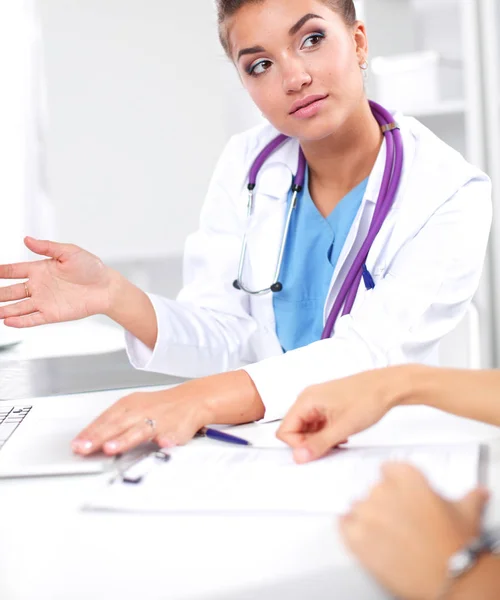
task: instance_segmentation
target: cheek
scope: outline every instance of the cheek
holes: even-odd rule
[[[252,100],[260,111],[266,115],[271,116],[279,110],[279,90],[276,89],[276,82],[273,82],[271,77],[266,76],[265,84],[262,82],[251,82],[247,84],[246,89]]]
[[[318,63],[311,65],[311,69],[315,71],[313,75],[313,79],[328,87],[333,92],[343,90],[353,82],[353,67],[350,60],[344,60],[337,58],[333,59],[325,57]]]

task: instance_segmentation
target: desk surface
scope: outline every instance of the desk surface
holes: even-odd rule
[[[109,476],[101,475],[0,481],[0,599],[5,600],[99,600],[106,598],[162,600],[251,600],[348,599],[379,600],[388,597],[355,564],[342,547],[333,520],[322,517],[244,517],[141,515],[83,512],[80,507]],[[488,483],[493,495],[487,518],[491,524],[500,524],[500,435],[497,429],[425,409],[408,407],[404,418],[412,431],[406,443],[442,441],[442,431],[446,428],[449,441],[483,440],[490,445]],[[115,391],[34,399],[30,404],[44,403],[55,414],[64,414],[65,410],[93,417],[126,392]],[[358,439],[359,443],[371,444],[375,435],[391,442],[400,418],[396,412],[385,418],[376,431],[365,432]],[[66,362],[68,382],[74,361]]]
[[[322,517],[243,517],[142,515],[84,512],[81,507],[108,475],[0,481],[0,599],[5,600],[82,600],[107,598],[134,599],[138,598],[183,600],[318,599],[381,599],[387,597],[353,562],[342,547],[333,520]],[[448,419],[447,428],[453,432],[450,441],[481,439],[489,443],[491,458],[488,478],[493,497],[488,518],[489,523],[500,523],[500,444],[498,430],[476,423],[471,423],[439,413],[411,411],[409,406],[403,420],[410,421],[414,432],[408,443],[416,443],[419,438],[417,431],[428,430],[425,439],[433,442],[442,428],[439,419]],[[122,392],[110,391],[102,393],[35,399],[32,404],[44,402],[57,415],[71,404],[71,414],[95,414],[116,400]],[[378,437],[385,437],[399,419],[397,415],[380,423]],[[358,443],[368,444],[376,432],[361,434]]]
[[[183,379],[165,375],[136,370],[129,363],[124,346],[124,336],[122,330],[94,318],[83,321],[45,326],[37,329],[30,329],[22,332],[24,339],[20,344],[0,348],[0,400],[14,401],[35,397],[70,394],[82,392],[132,388],[146,386],[172,385],[183,381]]]

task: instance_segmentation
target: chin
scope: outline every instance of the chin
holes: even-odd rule
[[[294,128],[295,130],[292,136],[300,140],[312,142],[316,141],[320,141],[333,135],[338,131],[340,124],[335,122],[331,119],[327,121],[326,119],[311,119],[310,122],[303,123],[302,126]]]
[[[340,128],[342,121],[337,114],[330,114],[318,115],[306,120],[301,120],[290,118],[285,121],[277,122],[270,121],[275,128],[280,132],[290,137],[306,141],[320,141],[336,133]]]

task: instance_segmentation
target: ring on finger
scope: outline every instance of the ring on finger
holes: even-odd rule
[[[149,439],[153,439],[155,437],[156,433],[156,420],[149,418],[145,418],[145,424],[149,426],[151,429],[151,438]]]

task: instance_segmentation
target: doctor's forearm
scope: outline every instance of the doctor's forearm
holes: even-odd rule
[[[259,420],[264,417],[265,407],[253,381],[245,370],[237,370],[202,378],[190,382],[196,389],[196,393],[205,399],[207,411],[211,416],[211,423],[230,424],[238,424],[247,423]]]
[[[399,384],[404,380],[404,390],[394,390],[394,395],[398,394],[401,399],[401,404],[414,405],[427,405],[460,416],[500,426],[500,403],[498,399],[500,392],[500,371],[493,370],[484,371],[441,369],[416,365],[395,367],[394,374],[399,370],[396,377],[391,375],[392,379]],[[401,368],[405,371],[402,378]]]
[[[134,285],[120,274],[116,272],[113,278],[113,282],[110,288],[110,298],[108,310],[104,314],[120,325],[152,350],[154,349],[156,343],[158,331],[156,314],[152,304],[147,294]]]

